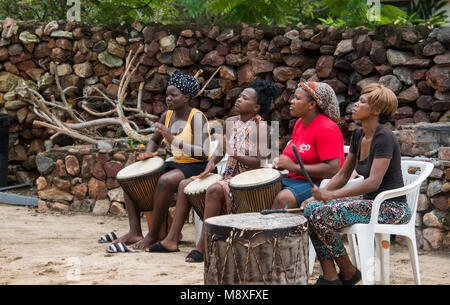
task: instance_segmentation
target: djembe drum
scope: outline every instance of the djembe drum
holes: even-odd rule
[[[159,177],[164,173],[165,167],[165,163],[163,159],[159,157],[153,157],[142,161],[138,161],[124,168],[117,173],[116,179],[126,193],[138,206],[141,211],[149,211],[153,210],[153,196]]]
[[[138,161],[124,168],[116,174],[116,179],[126,193],[137,205],[140,211],[144,211],[149,231],[151,227],[153,208],[153,195],[159,178],[165,171],[165,161],[161,158],[156,156],[142,161]],[[164,239],[168,233],[173,219],[169,211],[162,224],[158,236],[158,241]]]
[[[254,284],[299,284],[306,285],[308,280],[308,268],[309,246],[308,227],[306,218],[300,215],[282,213],[264,215],[257,213],[243,213],[241,214],[231,214],[208,218],[205,222],[206,230],[206,242],[204,270],[204,283],[213,285]]]
[[[270,209],[275,197],[282,189],[282,176],[279,171],[269,168],[261,168],[253,170],[246,171],[237,175],[230,180],[229,187],[233,196],[233,200],[237,208],[237,213],[259,212],[264,209]]]
[[[216,183],[221,180],[222,180],[223,176],[219,174],[211,174],[211,173],[200,179],[195,180],[189,183],[184,189],[184,193],[196,212],[200,219],[203,220],[204,215],[205,199],[207,188]]]

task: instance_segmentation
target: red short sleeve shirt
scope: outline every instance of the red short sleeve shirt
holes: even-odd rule
[[[304,127],[301,119],[298,119],[294,127],[291,140],[284,149],[282,154],[287,156],[296,163],[297,163],[291,144],[295,144],[297,148],[301,159],[304,164],[317,164],[330,159],[340,158],[341,160],[340,166],[341,168],[345,160],[343,147],[344,145],[342,132],[336,124],[329,118],[321,114],[319,114],[308,126]],[[290,172],[287,177],[291,179],[306,180],[305,177],[296,173]],[[315,182],[320,182],[321,179],[310,178]]]

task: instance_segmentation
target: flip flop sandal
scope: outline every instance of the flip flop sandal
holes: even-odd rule
[[[118,243],[116,244],[112,244],[108,247],[106,251],[109,253],[120,253],[131,252],[129,253],[143,252],[143,250],[138,250],[129,248],[123,243]]]
[[[166,253],[177,252],[181,251],[179,249],[173,250],[168,249],[163,246],[160,242],[158,242],[150,246],[148,252],[153,252]]]
[[[194,260],[192,261],[187,261],[185,262],[194,263],[198,263],[203,262],[203,255],[200,251],[193,249],[186,257],[186,258],[190,258]]]
[[[102,236],[101,237],[98,241],[98,243],[106,243],[111,242],[119,238],[117,236],[114,231],[109,233]]]

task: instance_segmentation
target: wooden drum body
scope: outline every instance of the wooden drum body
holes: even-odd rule
[[[212,185],[223,179],[223,176],[219,174],[209,174],[204,177],[191,182],[184,188],[184,193],[189,201],[193,207],[199,218],[203,220],[204,215],[205,199],[207,189]]]
[[[276,195],[282,190],[282,176],[278,170],[267,168],[258,169],[247,171],[237,175],[230,180],[229,187],[232,193],[234,202],[237,207],[237,213],[259,212],[265,209],[270,209],[274,200]]]
[[[138,161],[124,168],[117,174],[116,179],[126,193],[138,206],[141,211],[153,211],[153,196],[159,177],[164,173],[165,167],[165,163],[163,159],[159,157],[154,157],[142,161]]]
[[[263,215],[259,213],[245,213],[241,214],[232,214],[208,218],[205,222],[206,230],[206,240],[204,274],[204,283],[213,285],[254,284],[258,285],[265,284],[285,284],[306,285],[308,280],[308,268],[309,246],[308,227],[306,218],[302,216],[293,214],[273,214]]]

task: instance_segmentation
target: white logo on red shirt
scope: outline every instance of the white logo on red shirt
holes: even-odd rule
[[[299,147],[300,152],[303,153],[310,150],[311,147],[309,146],[311,145],[301,144]]]

